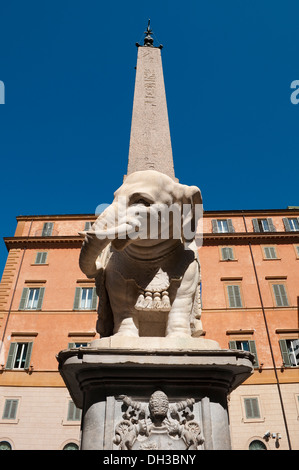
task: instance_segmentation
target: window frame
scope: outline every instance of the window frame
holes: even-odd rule
[[[35,260],[33,264],[36,265],[45,265],[49,263],[47,263],[48,255],[48,251],[37,251],[36,253]],[[40,258],[40,261],[37,259]]]
[[[215,233],[234,233],[235,231],[233,224],[233,220],[232,219],[222,218],[212,219],[212,232]],[[225,222],[227,226],[227,230],[223,231],[224,230],[219,230],[219,222]]]
[[[75,294],[74,299],[73,310],[84,311],[93,311],[97,309],[98,299],[96,291],[96,287],[92,286],[79,286],[75,288]],[[91,304],[90,308],[83,308],[82,309],[81,304],[83,289],[91,289],[92,291]]]
[[[241,283],[236,281],[230,280],[232,281],[226,282],[225,281],[224,287],[225,285],[225,290],[226,298],[227,308],[232,309],[243,309],[245,306],[242,291],[241,287]],[[240,305],[231,306],[230,301],[229,287],[237,287],[239,291]]]
[[[275,226],[271,217],[263,217],[261,218],[253,218],[252,221],[253,228],[254,232],[261,233],[271,233],[276,232],[276,230]],[[266,231],[263,224],[263,221],[266,221],[268,228]]]
[[[285,308],[290,307],[290,301],[286,284],[285,282],[281,280],[276,280],[278,281],[272,281],[270,282],[272,295],[274,304],[274,308]],[[277,299],[274,286],[283,286],[285,292],[285,296],[287,303],[287,305],[278,305]],[[283,297],[280,293],[281,298]]]
[[[242,343],[246,342],[247,344],[248,342],[248,351],[252,354],[254,355],[255,360],[254,364],[254,368],[259,368],[259,362],[257,352],[256,344],[255,340],[247,338],[242,336],[242,337],[237,336],[232,339],[229,339],[229,349],[239,349],[237,343],[241,342]],[[247,350],[245,349],[241,349],[242,350]]]
[[[283,222],[285,229],[286,232],[298,232],[299,230],[299,217],[293,216],[295,217],[283,217]],[[291,225],[290,221],[295,219],[298,225],[298,229],[294,230],[293,231]]]
[[[63,426],[80,426],[82,417],[82,410],[76,407],[75,403],[73,401],[69,395],[66,399],[65,404],[65,412],[64,417],[62,421]],[[77,413],[79,414],[78,419],[72,419],[72,417],[75,418]]]
[[[241,401],[241,405],[243,420],[244,423],[248,423],[261,422],[265,421],[263,410],[261,404],[260,396],[256,395],[241,395],[240,397]],[[256,401],[258,408],[259,413],[259,417],[247,416],[247,408],[245,402],[245,400],[256,400]]]
[[[19,415],[21,403],[21,397],[19,396],[4,396],[1,401],[2,409],[0,417],[0,422],[4,424],[17,424],[19,421]],[[7,405],[8,407],[8,402],[12,401],[10,402],[16,402],[15,411],[15,413],[13,417],[6,417],[5,414]],[[3,439],[3,441],[7,441],[7,439]]]
[[[42,237],[47,237],[52,236],[54,227],[54,222],[45,222],[42,229],[41,234]]]
[[[270,261],[276,260],[280,260],[281,258],[278,257],[277,246],[275,245],[262,245],[261,248],[262,248],[263,260]],[[269,250],[273,249],[276,257],[267,257],[266,250],[266,249],[270,249]]]
[[[33,341],[15,341],[10,343],[10,345],[7,357],[5,368],[7,370],[21,371],[25,370],[25,371],[29,370],[30,366],[32,352],[33,346]],[[24,357],[24,359],[22,355],[22,362],[19,358],[19,365],[23,363],[24,367],[16,366],[17,357],[19,346],[21,346],[21,353],[24,354],[24,349],[23,347],[25,343],[27,346]]]
[[[297,341],[298,343],[298,348],[299,346],[299,339],[297,335],[297,338],[293,337],[287,337],[279,339],[279,343],[281,354],[282,360],[284,367],[297,368],[299,368],[299,355],[297,361],[296,359],[297,364],[293,366],[290,356],[288,345],[287,343]]]
[[[31,285],[32,286],[25,287],[23,288],[19,305],[19,310],[34,311],[38,311],[42,309],[43,299],[44,299],[45,287],[39,285],[35,286]],[[29,308],[28,306],[30,294],[31,293],[29,292],[33,290],[38,290],[38,297],[36,301],[36,308]]]
[[[221,261],[237,261],[235,254],[235,247],[231,246],[222,245],[224,246],[219,246],[220,260]],[[232,256],[233,257],[229,257],[229,256],[226,258],[224,257],[223,250],[231,250]]]

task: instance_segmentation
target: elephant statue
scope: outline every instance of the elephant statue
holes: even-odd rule
[[[200,291],[200,266],[195,239],[195,234],[199,216],[196,207],[202,208],[201,191],[195,186],[183,185],[164,174],[153,170],[145,170],[132,173],[125,178],[123,183],[115,193],[113,202],[99,216],[89,231],[79,232],[84,238],[80,254],[79,263],[81,269],[88,278],[94,278],[99,299],[97,328],[100,338],[115,335],[136,337],[144,336],[183,337],[199,337],[202,333]]]

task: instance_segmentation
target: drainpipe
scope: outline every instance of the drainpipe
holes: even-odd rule
[[[2,348],[4,343],[5,337],[6,332],[11,312],[13,302],[18,282],[20,273],[24,258],[26,250],[26,244],[25,246],[22,255],[20,263],[18,270],[16,279],[12,296],[9,308],[5,325],[2,337],[2,341],[0,343],[0,358],[1,356]],[[33,220],[31,220],[29,231],[27,237],[27,241],[28,239],[31,231]]]
[[[267,337],[273,365],[276,381],[283,417],[289,448],[289,450],[292,450],[286,417],[282,396],[278,375],[273,351],[271,341],[270,335],[268,327],[266,315],[264,307],[263,302],[260,286],[253,254],[252,247],[250,242],[248,242],[249,247],[255,276],[257,286],[264,320]],[[243,216],[243,220],[246,232],[248,233],[246,222],[244,215]]]

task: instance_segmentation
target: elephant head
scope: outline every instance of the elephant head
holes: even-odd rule
[[[99,255],[110,242],[115,250],[121,251],[131,244],[135,244],[152,248],[166,239],[171,240],[180,239],[184,242],[190,243],[194,238],[200,211],[196,210],[202,203],[200,190],[195,186],[189,186],[181,184],[162,173],[152,170],[134,172],[126,177],[124,183],[114,194],[114,199],[111,205],[97,218],[90,231],[81,233],[85,238],[82,246],[79,263],[82,271],[89,277],[96,277],[97,273],[100,268],[97,259]]]

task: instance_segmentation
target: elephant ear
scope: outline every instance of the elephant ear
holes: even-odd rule
[[[194,186],[181,185],[183,190],[182,195],[181,201],[182,205],[182,239],[184,243],[190,243],[194,240],[199,219],[202,215],[203,208],[202,205],[202,198],[200,189],[198,187]]]

